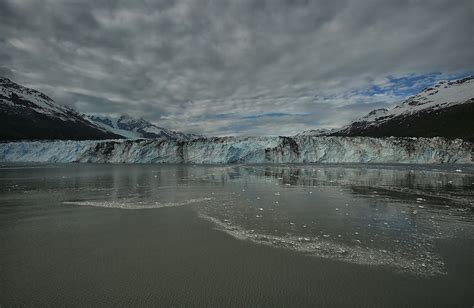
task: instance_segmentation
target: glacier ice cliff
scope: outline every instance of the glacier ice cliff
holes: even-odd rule
[[[453,163],[468,164],[473,163],[473,144],[459,139],[452,140],[441,138],[408,138],[334,137],[312,136],[298,136],[294,137],[224,137],[198,138],[191,140],[169,140],[161,139],[82,141],[41,141],[0,143],[0,162],[73,162],[96,163],[185,163],[208,164],[241,163]]]

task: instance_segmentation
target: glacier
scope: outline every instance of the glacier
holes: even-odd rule
[[[203,164],[254,163],[380,163],[469,164],[473,163],[473,144],[460,139],[396,137],[379,138],[365,137],[307,136],[281,137],[211,137],[188,140],[150,139],[125,140],[77,141],[36,141],[0,143],[0,162],[54,162],[109,163],[180,163]]]

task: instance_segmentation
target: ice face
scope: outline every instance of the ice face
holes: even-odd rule
[[[358,137],[326,137],[299,136],[295,137],[243,137],[197,138],[189,141],[179,140],[129,140],[83,141],[25,142],[0,144],[0,161],[9,162],[81,162],[104,163],[187,163],[210,164],[245,163],[463,163],[468,164],[472,163],[472,144],[459,139],[449,140],[442,138],[380,138]]]

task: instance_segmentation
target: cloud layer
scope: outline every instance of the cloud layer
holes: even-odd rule
[[[182,131],[218,135],[251,134],[291,134],[307,129],[321,127],[336,127],[375,108],[390,106],[435,80],[474,72],[474,45],[472,25],[474,6],[471,0],[327,1],[271,0],[209,1],[205,0],[149,1],[68,1],[2,0],[0,4],[0,74],[12,77],[15,81],[41,90],[59,102],[73,107],[82,112],[116,115],[121,114],[143,117],[161,126]]]

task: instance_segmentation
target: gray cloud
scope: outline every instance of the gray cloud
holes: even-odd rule
[[[362,90],[388,83],[388,76],[402,77],[440,72],[439,78],[474,71],[472,18],[474,11],[472,0],[331,1],[265,0],[218,1],[192,0],[135,1],[3,0],[0,4],[0,73],[7,74],[20,83],[34,87],[53,97],[58,102],[74,107],[81,112],[141,116],[161,126],[184,131],[211,134],[288,134],[316,127],[336,127],[377,107],[390,106],[404,97],[393,92],[365,96]],[[287,116],[266,116],[253,120],[252,116],[279,112]]]

